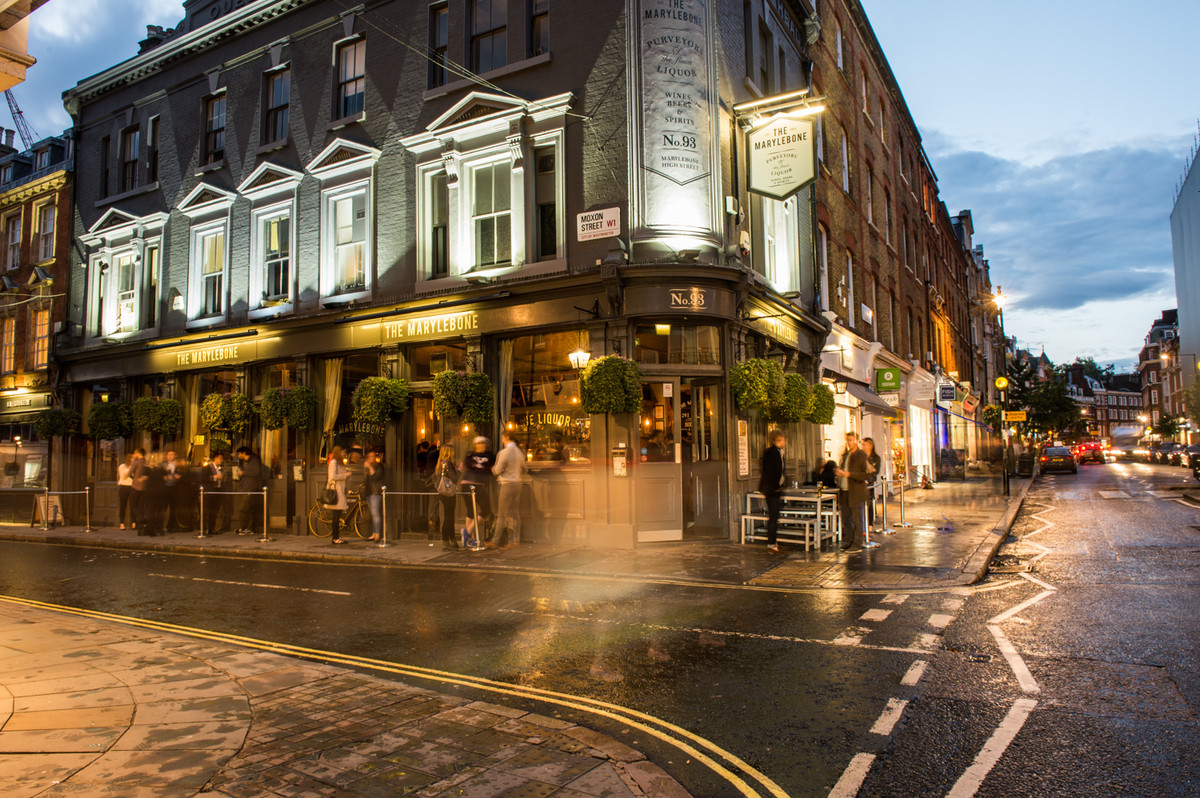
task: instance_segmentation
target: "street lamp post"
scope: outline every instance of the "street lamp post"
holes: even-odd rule
[[[1004,330],[1003,306],[1007,298],[1002,292],[1001,287],[997,286],[992,300],[998,311],[1001,340],[1001,374],[996,379],[996,387],[1001,390],[1002,422],[1003,469],[1002,483],[1004,496],[1008,497],[1010,493],[1010,457],[1009,434],[1007,415],[1007,389],[1008,385],[1007,370],[1007,342]]]

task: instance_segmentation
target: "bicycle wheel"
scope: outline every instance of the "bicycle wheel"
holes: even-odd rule
[[[359,538],[364,539],[368,538],[373,532],[373,527],[369,511],[360,500],[347,514],[346,525],[352,528]]]
[[[325,506],[318,501],[311,506],[308,515],[308,525],[310,534],[323,538],[331,536],[332,531],[331,527],[332,515],[332,511],[325,508]]]

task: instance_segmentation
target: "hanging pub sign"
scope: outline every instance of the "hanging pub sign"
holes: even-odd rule
[[[779,200],[787,199],[816,178],[814,133],[815,125],[811,118],[790,118],[785,115],[780,115],[748,134],[749,166],[749,191]]]

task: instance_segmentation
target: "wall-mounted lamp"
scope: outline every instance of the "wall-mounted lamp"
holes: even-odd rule
[[[570,363],[573,369],[577,370],[581,370],[586,367],[591,357],[590,352],[581,347],[568,355]]]
[[[844,381],[835,381],[834,384],[835,392],[840,395],[845,394],[847,390],[847,383]]]

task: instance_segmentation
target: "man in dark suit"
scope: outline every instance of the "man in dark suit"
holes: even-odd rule
[[[768,514],[767,529],[767,550],[772,553],[782,553],[777,541],[778,522],[782,503],[781,493],[785,484],[785,476],[783,456],[785,437],[781,430],[775,429],[768,434],[768,445],[765,449],[762,456],[760,478],[758,489],[765,497]]]
[[[256,534],[262,532],[263,506],[262,488],[266,485],[263,465],[259,456],[248,447],[244,446],[238,449],[236,455],[240,463],[241,475],[238,487],[239,497],[238,534]]]
[[[212,535],[224,530],[218,527],[218,515],[222,517],[223,525],[227,525],[231,522],[228,501],[230,497],[225,494],[226,488],[226,477],[223,466],[224,462],[224,454],[219,452],[212,456],[211,461],[204,466],[202,482],[204,493],[204,514],[205,534]]]
[[[839,480],[839,507],[842,525],[842,551],[847,551],[857,545],[862,523],[862,517],[867,497],[868,463],[866,453],[860,448],[857,433],[849,432],[845,435],[846,447],[840,462],[840,466],[835,472]]]

